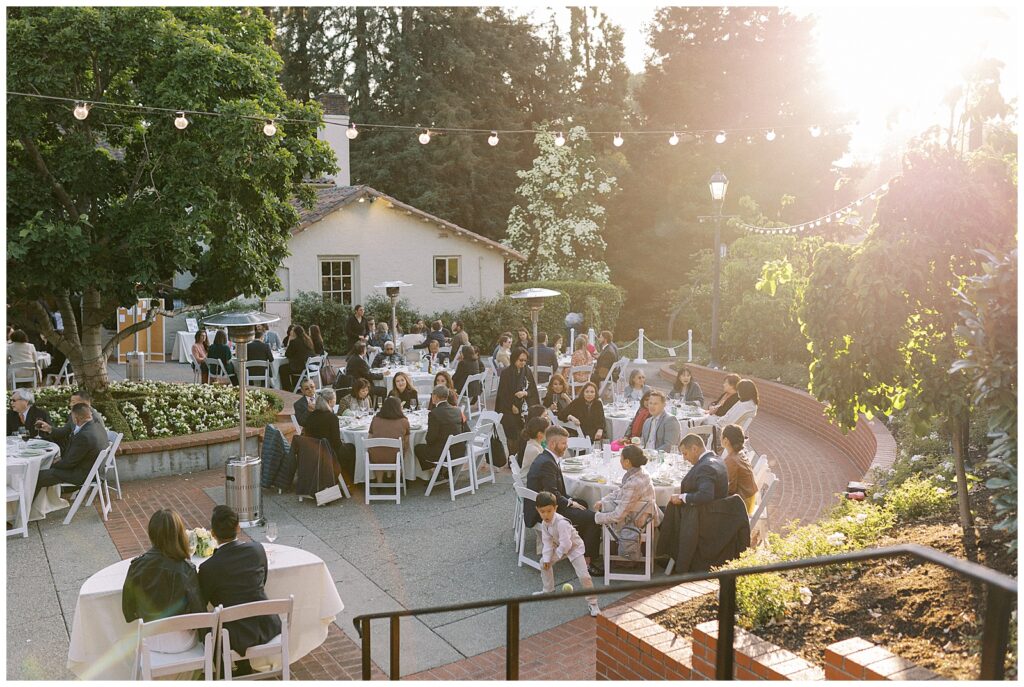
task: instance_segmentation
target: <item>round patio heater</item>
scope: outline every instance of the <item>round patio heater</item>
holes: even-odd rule
[[[250,311],[221,313],[203,320],[204,326],[227,329],[229,339],[235,344],[238,363],[240,436],[238,456],[227,461],[225,465],[225,503],[237,512],[241,527],[251,527],[263,524],[262,509],[262,496],[260,484],[261,464],[259,456],[246,456],[246,420],[245,401],[247,380],[246,376],[247,344],[255,339],[255,326],[279,321],[279,317],[267,313]]]
[[[538,350],[537,340],[538,330],[539,312],[543,307],[544,299],[556,296],[561,295],[561,292],[543,288],[529,288],[510,295],[509,298],[520,300],[525,300],[531,312],[534,345],[533,364],[533,370],[535,383],[539,383],[537,378]]]
[[[391,336],[397,348],[398,343],[397,339],[396,316],[396,311],[397,301],[402,287],[410,287],[413,285],[399,280],[397,281],[386,281],[374,286],[374,288],[381,288],[385,289],[386,294],[390,300],[391,306]]]

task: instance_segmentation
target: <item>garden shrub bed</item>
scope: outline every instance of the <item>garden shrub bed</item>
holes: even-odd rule
[[[123,418],[123,423],[110,412],[104,412],[104,403],[96,403],[99,410],[108,420],[108,429],[126,433],[124,441],[180,436],[229,428],[238,427],[238,388],[211,384],[183,384],[153,381],[139,382],[114,382],[109,387],[112,399]],[[246,395],[247,423],[257,427],[274,421],[282,406],[282,400],[272,392],[249,389]],[[54,425],[66,423],[69,414],[68,401],[74,388],[66,385],[36,389],[36,405],[48,411]]]

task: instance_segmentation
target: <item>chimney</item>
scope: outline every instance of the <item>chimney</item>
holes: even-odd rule
[[[324,110],[323,118],[327,125],[319,129],[318,138],[329,143],[335,154],[339,170],[336,175],[326,175],[337,186],[350,186],[350,178],[349,140],[345,134],[349,123],[347,97],[339,93],[324,93],[317,98]]]

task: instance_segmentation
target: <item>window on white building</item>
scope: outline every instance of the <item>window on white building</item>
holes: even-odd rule
[[[353,303],[354,259],[336,258],[320,258],[321,293],[325,300],[332,300],[349,306]]]
[[[460,278],[460,256],[434,256],[434,287],[455,287],[461,285]]]

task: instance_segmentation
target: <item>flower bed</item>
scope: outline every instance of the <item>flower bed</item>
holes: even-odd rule
[[[124,417],[127,427],[109,427],[125,433],[125,441],[188,435],[238,426],[238,388],[216,385],[182,384],[152,381],[138,382],[114,382],[109,387],[113,401]],[[246,407],[248,423],[256,427],[273,421],[282,407],[281,400],[271,392],[249,389],[246,395]],[[49,412],[54,424],[64,424],[69,416],[68,400],[74,388],[66,386],[40,388],[36,392],[36,404]]]

